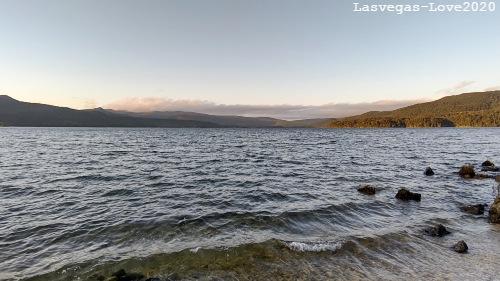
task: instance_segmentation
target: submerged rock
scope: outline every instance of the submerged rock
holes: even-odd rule
[[[368,195],[373,195],[377,192],[376,191],[375,187],[369,185],[365,185],[363,186],[362,186],[357,189],[358,191],[359,192]]]
[[[424,172],[424,175],[429,176],[433,176],[435,174],[431,167],[427,167]]]
[[[481,166],[484,167],[491,167],[495,166],[494,163],[488,160],[487,160],[483,162]]]
[[[492,223],[500,223],[500,197],[497,197],[490,208],[489,213],[489,221]]]
[[[480,215],[484,214],[485,206],[484,204],[478,204],[474,205],[468,205],[461,207],[461,210],[467,213],[475,215]]]
[[[433,236],[442,237],[451,233],[441,224],[435,226],[427,228],[425,231],[428,235]]]
[[[464,178],[474,178],[475,176],[475,171],[473,166],[469,164],[465,164],[467,165],[463,165],[459,171],[459,175]]]
[[[495,166],[496,165],[492,162],[488,160],[486,160],[481,164],[482,168],[481,171],[492,172],[496,172],[500,171],[500,168]]]
[[[413,200],[416,201],[421,201],[421,194],[417,193],[410,192],[410,191],[404,188],[403,188],[399,190],[395,197],[396,198],[405,201]]]
[[[454,251],[456,251],[458,253],[466,253],[468,251],[468,247],[464,240],[462,240],[458,242],[453,246]]]
[[[483,173],[478,173],[475,178],[480,179],[494,179],[495,177],[494,175],[490,175]]]
[[[102,275],[98,274],[95,274],[91,276],[90,279],[91,280],[101,281],[105,281],[106,279],[107,278]]]
[[[144,279],[145,277],[143,274],[139,273],[127,273],[124,269],[120,269],[120,270],[112,274],[113,277],[110,279],[108,280],[113,281],[140,281]]]
[[[481,171],[490,172],[496,172],[500,171],[500,168],[495,166],[486,166],[482,167]]]

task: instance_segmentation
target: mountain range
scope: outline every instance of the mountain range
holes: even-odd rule
[[[310,119],[290,121],[264,117],[253,117],[213,115],[190,112],[176,111],[135,112],[119,111],[99,108],[86,110],[79,110],[42,104],[23,102],[4,95],[0,96],[0,126],[43,127],[191,127],[207,128],[238,127],[272,128],[279,127],[307,127],[330,128],[365,127],[500,127],[500,91],[492,91],[490,92],[467,93],[459,95],[445,97],[435,101],[414,105],[391,111],[368,112],[360,115],[343,118]]]

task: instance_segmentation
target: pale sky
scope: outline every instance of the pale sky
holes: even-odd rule
[[[500,88],[500,12],[486,13],[435,13],[423,12],[410,14],[354,13],[352,1],[324,0],[153,0],[144,1],[117,0],[0,0],[0,92],[21,100],[81,108],[104,106],[142,98],[235,105],[317,105],[344,103],[368,103],[384,100],[403,100],[432,99],[451,93]],[[390,3],[418,3],[422,0],[406,1],[397,0]],[[362,3],[389,3],[384,0],[374,1],[356,1]],[[463,1],[445,0],[437,3],[459,3]]]

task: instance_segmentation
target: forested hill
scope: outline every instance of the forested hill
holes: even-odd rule
[[[318,124],[319,127],[338,128],[346,128],[351,127],[358,128],[381,127],[500,127],[500,91],[468,93],[452,96],[448,96],[435,101],[418,104],[391,111],[375,112],[368,112],[360,115],[338,119],[334,119]]]

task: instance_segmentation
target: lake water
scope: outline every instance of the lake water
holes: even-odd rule
[[[0,280],[98,280],[120,269],[166,280],[423,280],[498,280],[500,273],[500,226],[487,223],[487,214],[475,216],[459,211],[463,204],[493,203],[494,195],[494,179],[461,179],[456,173],[461,165],[471,162],[480,170],[480,163],[487,159],[500,163],[500,129],[490,129],[170,129],[23,128],[0,128]],[[393,198],[401,186],[422,193],[422,202],[404,202]],[[445,225],[452,233],[440,238],[424,235],[423,229],[438,223]],[[372,184],[381,190],[374,196],[362,195],[355,190],[362,184]],[[456,254],[450,247],[458,240],[465,240],[469,246],[469,254]],[[430,165],[437,175],[425,178],[422,171]]]

